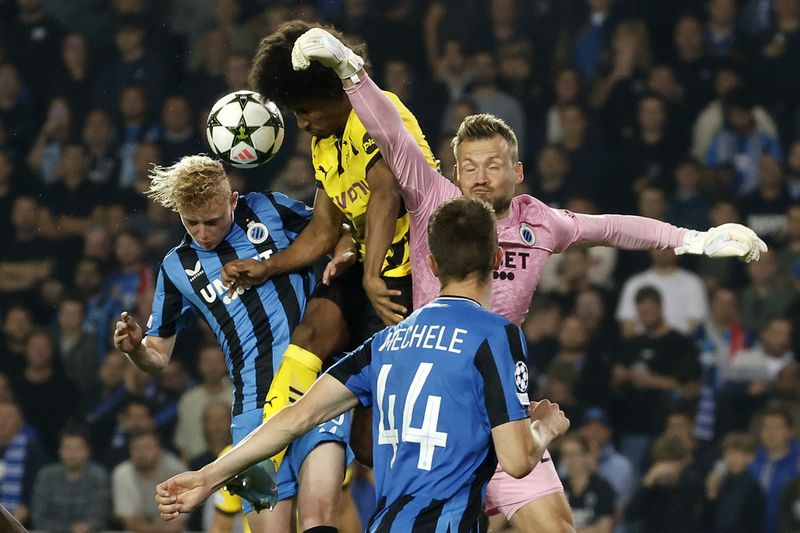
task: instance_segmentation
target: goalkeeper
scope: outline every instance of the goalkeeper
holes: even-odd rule
[[[702,232],[679,228],[656,220],[635,216],[607,215],[593,216],[553,209],[529,195],[515,195],[515,186],[523,181],[523,164],[519,162],[516,136],[506,123],[490,114],[475,115],[465,118],[452,142],[456,159],[456,181],[452,183],[427,165],[424,156],[408,133],[391,103],[362,68],[363,60],[332,35],[320,29],[314,29],[299,37],[292,52],[293,66],[300,71],[318,62],[332,69],[341,79],[354,110],[381,151],[398,182],[403,200],[411,219],[411,257],[414,307],[419,308],[434,298],[438,289],[436,278],[426,260],[429,252],[426,236],[427,221],[438,205],[448,199],[462,195],[487,201],[494,207],[503,263],[494,273],[495,281],[492,287],[492,310],[520,325],[527,312],[537,283],[547,258],[577,244],[596,244],[634,250],[673,248],[676,254],[701,254],[713,257],[738,257],[747,262],[757,260],[767,246],[749,228],[736,224],[727,224]],[[514,479],[498,468],[487,489],[486,510],[489,514],[503,513],[517,531],[573,531],[568,504],[553,464],[546,452],[542,463],[523,479]]]

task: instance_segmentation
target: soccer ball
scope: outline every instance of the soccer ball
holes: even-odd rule
[[[212,108],[208,116],[206,132],[209,145],[213,152],[226,163],[238,168],[254,168],[267,162],[275,155],[281,146],[284,136],[284,124],[281,113],[275,104],[252,91],[240,90],[229,94],[219,99]]]

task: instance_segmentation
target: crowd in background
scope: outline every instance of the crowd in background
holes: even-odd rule
[[[574,428],[553,450],[579,531],[780,533],[800,530],[800,159],[800,0],[161,0],[0,0],[0,276],[0,502],[31,528],[78,533],[106,529],[154,530],[158,517],[152,498],[154,484],[187,467],[202,467],[229,443],[230,391],[223,354],[203,323],[179,337],[172,363],[158,378],[137,371],[110,343],[110,330],[122,309],[147,321],[159,259],[184,235],[178,217],[145,198],[151,164],[170,164],[184,155],[208,151],[204,129],[207,112],[220,95],[247,87],[250,60],[259,40],[293,17],[329,23],[368,45],[372,75],[382,87],[397,94],[416,115],[446,175],[452,179],[454,159],[448,143],[464,116],[483,111],[502,117],[517,131],[526,178],[520,189],[555,207],[581,212],[637,214],[700,230],[730,222],[746,223],[771,245],[758,263],[678,257],[671,251],[627,252],[605,248],[575,249],[550,259],[524,326],[538,396],[560,403]],[[229,173],[236,191],[275,189],[312,204],[315,191],[309,138],[294,126],[292,113],[284,111],[288,135],[277,157],[258,170]],[[173,527],[202,529],[203,516]],[[352,490],[370,483],[363,470]]]

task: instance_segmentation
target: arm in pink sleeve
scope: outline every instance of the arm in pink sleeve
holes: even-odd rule
[[[407,209],[413,211],[422,204],[428,192],[432,189],[435,178],[443,179],[428,164],[416,141],[404,125],[402,118],[392,102],[370,78],[365,72],[358,83],[344,89],[357,115],[375,141],[378,147],[398,181]]]
[[[592,215],[578,214],[563,210],[548,209],[554,240],[554,252],[558,253],[577,243],[588,243],[630,250],[661,249],[678,247],[683,244],[683,236],[688,230],[671,225],[667,223],[645,217],[624,215]]]

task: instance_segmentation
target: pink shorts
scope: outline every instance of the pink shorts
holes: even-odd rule
[[[545,451],[542,460],[529,475],[521,479],[515,479],[509,475],[498,466],[495,473],[489,482],[487,489],[485,503],[485,510],[488,515],[493,515],[501,513],[509,520],[521,508],[528,503],[551,494],[564,492],[563,486],[558,476],[549,451]]]

